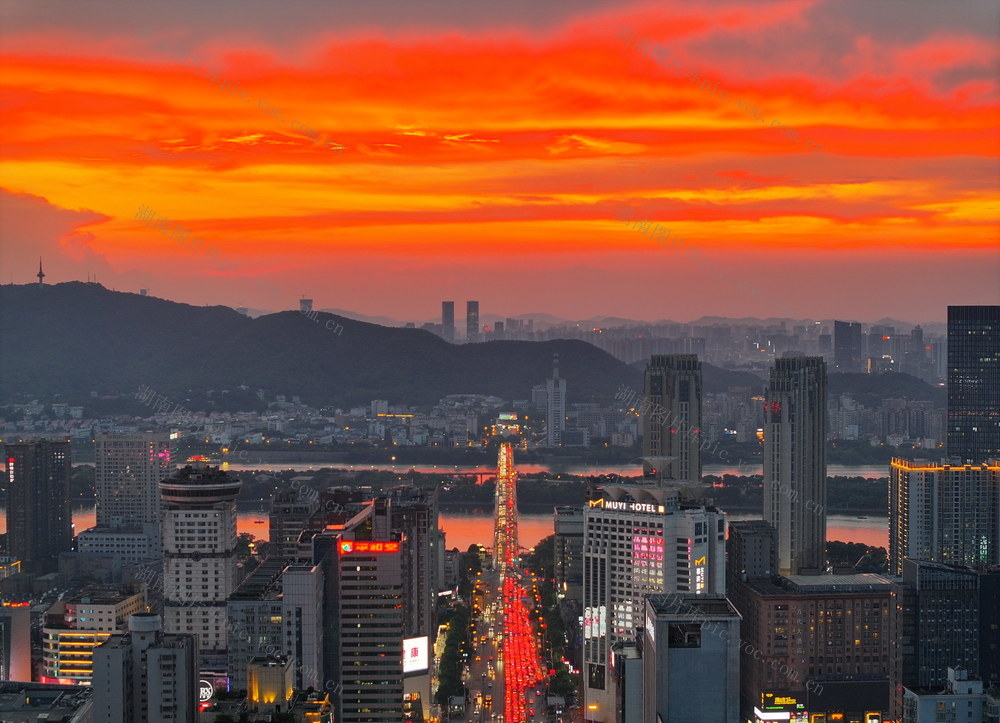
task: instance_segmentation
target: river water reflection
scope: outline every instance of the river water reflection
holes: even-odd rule
[[[492,546],[493,514],[445,511],[440,514],[440,527],[445,530],[447,547],[465,550],[474,543]],[[887,547],[887,518],[879,516],[861,518],[843,515],[830,515],[828,519],[828,539],[849,542],[859,542],[874,546]],[[522,513],[519,517],[519,537],[522,546],[531,547],[543,538],[553,533],[553,518],[551,514],[539,513]],[[239,533],[249,533],[260,539],[268,539],[267,513],[259,510],[240,509],[237,524]],[[96,524],[96,513],[94,505],[78,505],[73,505],[72,516],[75,534]],[[6,533],[6,517],[4,508],[0,508],[0,534]],[[729,520],[759,519],[756,515],[732,514]]]

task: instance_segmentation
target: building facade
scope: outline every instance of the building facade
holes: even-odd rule
[[[585,521],[585,510],[570,506],[557,506],[554,510],[554,568],[556,591],[559,596],[577,600],[581,599],[583,575],[583,552]]]
[[[646,599],[642,652],[643,667],[644,715],[642,721],[661,721],[665,723],[688,723],[692,721],[711,721],[721,723],[740,723],[740,615],[724,596],[655,595]]]
[[[825,363],[821,357],[788,357],[777,359],[771,371],[765,411],[764,436],[764,519],[776,529],[778,544],[778,565],[780,574],[820,573],[825,567],[826,527],[826,472],[827,384]]]
[[[1000,306],[948,306],[948,435],[947,444],[948,456],[976,464],[992,458],[1000,460]]]
[[[900,694],[904,687],[914,690],[943,689],[947,684],[949,667],[960,667],[989,687],[1000,686],[1000,568],[977,570],[934,562],[904,559],[902,577],[893,579],[892,591],[891,670],[896,718],[900,716]]]
[[[479,301],[466,301],[466,342],[471,343],[478,342],[480,338]]]
[[[449,342],[454,342],[456,330],[455,323],[455,301],[442,301],[442,337]]]
[[[556,355],[553,371],[553,377],[546,381],[546,446],[560,446],[563,442],[563,434],[566,428],[566,380],[559,377],[558,364],[558,355]]]
[[[890,580],[875,574],[801,575],[733,582],[727,594],[742,617],[741,688],[742,715],[751,720],[815,720],[809,716],[826,715],[816,720],[883,720],[889,708],[890,622]]]
[[[126,633],[130,616],[148,611],[145,593],[140,584],[115,586],[91,586],[66,600],[54,603],[46,613],[42,636],[43,672],[42,683],[88,685],[93,677],[93,655],[95,648],[113,635]]]
[[[1000,460],[984,461],[978,464],[964,464],[957,459],[935,464],[926,460],[907,460],[893,458],[890,468],[889,497],[889,571],[902,576],[903,560],[909,558],[977,568],[1000,564]]]
[[[4,445],[8,479],[7,518],[7,548],[9,556],[21,562],[23,571],[43,574],[55,571],[58,567],[59,553],[72,550],[73,535],[69,497],[69,482],[71,470],[70,442],[40,440]]]
[[[95,436],[95,480],[97,508],[96,523],[98,527],[139,527],[151,525],[158,530],[161,519],[160,481],[170,476],[173,470],[170,435],[165,432],[145,432],[136,434],[102,433]]]
[[[163,633],[160,617],[154,614],[140,613],[129,618],[129,633],[122,635],[114,635],[94,650],[93,707],[93,723],[164,723],[197,723],[199,657],[196,638],[191,635],[171,635]]]
[[[404,636],[402,543],[398,536],[390,535],[388,539],[376,532],[387,528],[388,501],[376,499],[344,514],[342,521],[332,523],[313,539],[315,562],[324,571],[324,654],[323,658],[324,676],[331,687],[336,721],[346,722],[403,723],[403,642]]]
[[[702,474],[701,455],[702,435],[702,373],[701,364],[696,355],[681,354],[677,355],[653,355],[646,369],[644,387],[646,400],[659,414],[643,414],[643,457],[663,458],[656,469],[659,478],[700,483]],[[653,465],[647,460],[646,471]]]
[[[216,467],[209,466],[204,458],[191,458],[188,465],[176,471],[174,475],[159,483],[165,509],[163,522],[164,582],[164,627],[169,634],[192,634],[198,637],[200,651],[209,667],[225,666],[227,641],[226,601],[235,590],[237,581],[236,532],[237,513],[236,501],[242,482]]]
[[[644,624],[645,596],[658,593],[725,594],[725,515],[716,508],[682,502],[677,490],[656,485],[615,485],[596,489],[585,510],[583,564],[583,677],[586,719],[590,721],[614,721],[615,686],[609,671],[611,649],[616,643],[633,641],[639,628]]]

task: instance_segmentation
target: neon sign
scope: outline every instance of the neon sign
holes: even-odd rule
[[[340,551],[342,554],[375,552],[398,552],[400,548],[400,542],[380,542],[358,541],[341,541],[340,546]]]

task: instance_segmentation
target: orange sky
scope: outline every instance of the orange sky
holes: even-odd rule
[[[826,2],[510,2],[343,3],[35,3],[3,5],[0,218],[3,282],[31,282],[41,253],[50,283],[96,275],[107,286],[189,302],[292,309],[303,293],[318,306],[419,321],[436,317],[441,299],[480,299],[483,314],[546,312],[573,319],[599,315],[690,320],[703,314],[943,320],[947,303],[1000,303],[998,211],[998,6],[992,2],[830,0]],[[656,243],[615,218],[624,206],[681,236],[698,257]],[[202,250],[172,240],[134,218],[143,205],[204,240]],[[660,58],[622,40],[627,28],[666,53]],[[798,132],[798,143],[770,126],[772,121]],[[292,127],[315,128],[318,143]]]

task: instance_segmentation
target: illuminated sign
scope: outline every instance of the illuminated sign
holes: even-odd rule
[[[798,701],[796,697],[789,695],[782,695],[769,692],[761,694],[761,707],[766,711],[782,711],[795,713],[800,712],[805,708],[805,704]],[[793,716],[790,720],[796,720]]]
[[[777,705],[797,705],[798,702],[796,698],[791,697],[787,696],[776,696],[774,699],[774,703]]]
[[[659,505],[646,503],[615,501],[602,498],[595,500],[589,500],[589,506],[603,508],[608,510],[638,512],[663,514],[666,510],[663,505]]]
[[[382,542],[360,541],[341,541],[340,546],[340,552],[343,554],[353,553],[388,552],[398,552],[400,548],[400,542]]]
[[[210,680],[202,679],[199,682],[199,702],[207,702],[213,698],[215,692],[215,688]]]
[[[429,642],[428,636],[422,636],[403,640],[403,674],[425,671],[429,668],[428,660]]]

